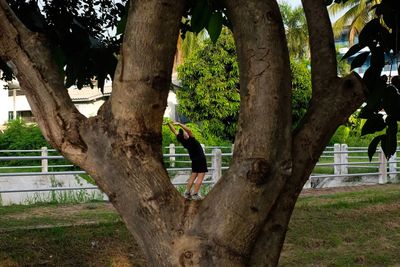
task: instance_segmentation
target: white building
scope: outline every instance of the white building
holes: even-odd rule
[[[0,90],[0,125],[4,124],[9,120],[19,118],[21,118],[28,122],[34,122],[35,120],[26,97],[20,88],[17,82],[7,83],[0,81],[0,88],[6,88],[9,90]],[[85,87],[81,89],[71,88],[67,90],[73,102],[77,108],[84,116],[89,117],[95,116],[102,105],[109,97],[112,91],[111,84],[107,84],[104,88],[104,95],[96,86],[95,88]],[[172,119],[173,120],[177,120],[177,103],[176,94],[172,91],[170,91],[168,97],[168,101],[164,116]]]

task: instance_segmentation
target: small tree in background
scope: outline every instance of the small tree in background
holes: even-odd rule
[[[294,8],[286,2],[279,3],[279,5],[282,15],[288,46],[290,57],[299,59],[307,57],[308,59],[310,55],[309,49],[308,32],[306,18],[302,7],[298,7]]]
[[[26,150],[39,149],[44,146],[49,146],[42,134],[39,128],[36,124],[26,124],[23,120],[17,119],[7,123],[7,127],[5,131],[0,134],[0,150],[19,150],[21,149]]]
[[[228,140],[233,140],[235,132],[238,112],[240,104],[239,87],[239,77],[238,66],[234,42],[232,36],[228,30],[224,30],[215,45],[211,40],[206,40],[203,46],[196,51],[185,60],[185,63],[178,68],[178,76],[183,86],[177,92],[177,96],[179,100],[179,111],[185,116],[192,121],[202,122],[203,126],[206,131]]]
[[[204,44],[186,59],[185,63],[178,68],[178,76],[183,86],[177,92],[177,96],[179,100],[179,111],[190,120],[196,122],[200,122],[202,128],[206,134],[214,135],[223,139],[233,141],[237,123],[240,104],[239,85],[239,72],[237,62],[237,57],[233,38],[229,30],[225,29],[215,44],[210,40],[206,40]],[[293,127],[296,127],[303,116],[305,115],[311,95],[311,75],[308,66],[308,61],[303,59],[291,59],[292,84]]]

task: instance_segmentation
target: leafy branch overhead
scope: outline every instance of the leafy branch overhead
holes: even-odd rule
[[[363,78],[368,90],[368,96],[366,105],[362,107],[359,117],[367,120],[362,130],[362,134],[369,134],[381,131],[386,129],[386,133],[379,136],[374,139],[369,146],[369,156],[371,161],[373,155],[376,151],[379,142],[385,155],[388,159],[395,153],[397,145],[397,123],[400,119],[400,80],[399,76],[389,77],[381,74],[386,65],[390,65],[390,72],[395,67],[399,74],[399,67],[398,63],[400,43],[399,39],[400,27],[400,1],[394,0],[383,0],[373,7],[375,18],[368,22],[358,36],[358,43],[351,47],[342,59],[352,58],[351,69],[360,67],[370,59],[369,66],[364,75]],[[383,112],[385,116],[380,115]]]
[[[25,25],[31,30],[48,36],[53,54],[60,71],[65,78],[65,88],[75,85],[80,89],[84,86],[94,86],[94,78],[97,82],[97,86],[103,90],[106,79],[113,77],[115,70],[126,24],[129,1],[123,0],[118,3],[106,0],[61,1],[51,0],[45,0],[41,9],[36,0],[8,0],[9,5]],[[185,16],[181,25],[182,37],[189,31],[197,33],[206,28],[211,39],[215,43],[221,32],[223,25],[229,26],[229,22],[223,14],[224,8],[216,1],[187,1]],[[6,80],[12,80],[12,70],[8,67],[6,62],[0,59],[0,68],[3,72],[2,78]]]
[[[53,54],[60,71],[65,78],[65,84],[67,88],[75,84],[80,89],[85,85],[93,86],[93,78],[97,79],[98,87],[103,89],[105,80],[109,77],[113,77],[117,61],[116,55],[118,54],[120,44],[122,41],[121,35],[112,35],[111,33],[117,26],[126,11],[124,5],[125,1],[116,4],[112,1],[103,0],[63,1],[49,0],[43,1],[43,6],[39,7],[37,1],[33,0],[26,1],[22,0],[8,0],[9,5],[19,18],[29,30],[40,33],[47,37]],[[7,81],[11,78],[11,70],[6,67],[6,62],[0,62],[0,67],[5,73]]]

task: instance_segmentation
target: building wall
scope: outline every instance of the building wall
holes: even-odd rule
[[[101,100],[94,101],[88,102],[76,102],[74,103],[76,107],[79,111],[82,114],[86,117],[91,117],[96,116],[99,109],[105,101],[101,99]]]
[[[170,91],[168,96],[167,105],[164,115],[164,117],[170,118],[171,119],[175,121],[177,120],[177,107],[178,103],[177,100],[176,95],[174,92]]]
[[[14,97],[12,93],[9,94],[8,90],[0,90],[0,125],[4,124],[8,121],[9,117],[9,113],[14,111],[30,111],[31,109],[25,95],[18,95]],[[77,108],[84,116],[89,117],[95,116],[101,106],[105,102],[104,98],[101,98],[85,101],[83,96],[78,101],[73,99],[72,100]],[[172,119],[173,120],[177,120],[176,111],[177,101],[176,96],[174,92],[170,91],[167,101],[168,105],[165,111],[164,116]],[[0,88],[3,88],[4,82],[0,81]]]
[[[0,125],[2,125],[6,122],[8,121],[9,102],[8,101],[8,90],[3,89],[6,84],[4,81],[0,80]]]
[[[15,106],[14,105],[14,97],[12,96],[8,97],[8,103],[9,111],[13,111],[15,107],[15,110],[18,111],[24,111],[31,110],[31,109],[26,97],[23,95],[19,95],[15,97]]]

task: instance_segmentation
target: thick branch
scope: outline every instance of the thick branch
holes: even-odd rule
[[[328,94],[324,97],[318,98],[313,101],[302,126],[293,136],[293,175],[288,181],[280,194],[265,226],[259,238],[252,258],[252,262],[265,266],[272,266],[276,265],[279,258],[280,250],[283,244],[290,217],[298,197],[305,183],[308,179],[315,165],[334,132],[339,125],[345,122],[348,117],[360,106],[365,99],[365,88],[359,76],[354,73],[342,79],[337,79],[330,87],[326,88],[328,92],[337,92]],[[271,253],[267,255],[264,252],[266,248],[272,248],[275,253]],[[280,243],[280,247],[275,245]]]
[[[199,217],[195,220],[196,231],[203,231],[212,236],[211,242],[221,249],[222,253],[228,251],[232,256],[246,261],[249,257],[252,245],[284,182],[290,176],[291,170],[291,84],[288,75],[290,71],[289,58],[282,21],[278,6],[275,1],[246,0],[227,0],[228,15],[233,24],[233,31],[236,43],[240,70],[241,104],[238,132],[235,141],[235,149],[233,163],[227,173],[213,189],[200,207]],[[216,225],[213,229],[207,229],[207,225]],[[225,211],[223,217],[219,216],[221,209]]]
[[[149,261],[169,262],[172,240],[182,235],[188,225],[183,225],[190,213],[184,208],[186,203],[172,184],[164,167],[161,151],[161,124],[169,90],[173,58],[176,48],[176,42],[183,10],[184,0],[147,0],[145,1],[131,1],[121,54],[113,82],[113,91],[110,99],[102,108],[97,117],[89,119],[81,133],[88,146],[86,170],[94,177],[100,186],[108,195],[147,256]],[[160,265],[153,262],[148,262],[154,265]]]
[[[304,10],[307,20],[311,53],[311,59],[313,83],[313,94],[318,93],[319,90],[324,90],[326,86],[320,86],[329,84],[331,80],[337,77],[337,67],[336,52],[335,48],[332,28],[326,6],[324,5],[324,1],[314,0],[302,0]]]
[[[54,147],[62,151],[72,160],[80,158],[86,149],[86,145],[82,141],[79,134],[79,124],[85,119],[75,108],[63,84],[62,78],[58,71],[58,68],[52,59],[51,52],[47,45],[47,41],[43,36],[29,31],[18,19],[9,7],[5,0],[0,0],[0,56],[10,65],[22,88],[25,92],[33,113],[40,126],[45,137]]]
[[[163,0],[159,1],[132,1],[127,22],[123,45],[121,51],[121,57],[115,74],[111,104],[113,117],[120,123],[131,125],[133,131],[141,132],[146,131],[152,134],[160,134],[160,127],[163,115],[167,102],[167,97],[170,87],[172,69],[180,23],[183,12],[184,1]]]
[[[254,158],[264,158],[268,161],[280,158],[288,159],[286,152],[290,151],[291,127],[291,84],[288,75],[290,68],[289,57],[281,15],[277,3],[273,1],[226,1],[229,16],[233,24],[233,31],[237,49],[240,72],[240,89],[241,103],[237,134],[235,140],[235,157]],[[281,144],[278,149],[276,143]]]

